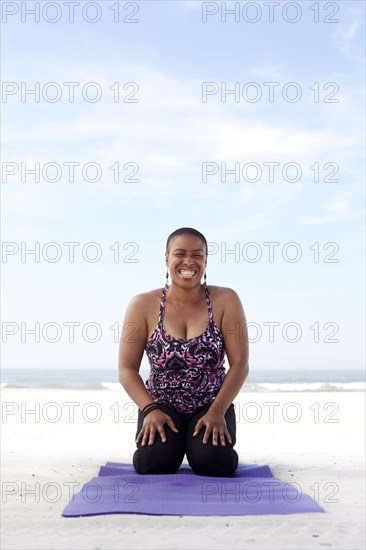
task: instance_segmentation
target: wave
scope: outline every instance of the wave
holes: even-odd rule
[[[245,392],[249,391],[254,392],[329,392],[346,391],[350,392],[361,391],[361,392],[366,390],[366,382],[306,382],[300,383],[246,383],[241,390],[241,392]],[[102,388],[115,391],[123,389],[120,383],[114,383],[102,382],[101,384]]]
[[[268,392],[318,392],[357,391],[366,391],[366,382],[294,382],[292,383],[249,383],[244,385],[241,391]]]
[[[100,383],[103,389],[113,390],[114,391],[118,390],[120,391],[122,390],[122,386],[120,383],[102,382]]]
[[[252,382],[247,380],[241,390],[241,392],[269,393],[280,392],[362,392],[366,391],[366,385],[365,381],[321,381],[301,381],[301,380],[269,382],[256,380]],[[62,389],[85,390],[108,391],[124,391],[120,382],[108,381],[103,381],[84,379],[77,379],[64,381],[41,378],[35,379],[26,378],[24,379],[15,379],[1,382],[1,388],[14,389],[18,388],[45,389]],[[143,380],[147,379],[147,376],[143,376]],[[108,380],[107,376],[104,380]]]

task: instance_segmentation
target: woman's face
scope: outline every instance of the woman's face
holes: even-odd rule
[[[207,262],[207,256],[205,246],[199,237],[189,234],[184,234],[174,238],[170,242],[170,248],[169,253],[166,253],[166,264],[169,270],[171,280],[180,286],[183,285],[189,287],[199,284],[203,276]]]

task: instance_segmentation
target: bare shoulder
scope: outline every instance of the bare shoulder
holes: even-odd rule
[[[224,335],[224,328],[228,323],[245,322],[245,313],[241,301],[237,292],[231,288],[212,285],[208,285],[208,289],[210,294],[213,310],[215,323],[220,329]]]
[[[157,288],[159,289],[155,289],[137,294],[131,298],[129,303],[129,307],[133,309],[143,311],[147,311],[152,308],[158,303],[160,303],[162,292],[162,288]]]
[[[229,301],[230,303],[235,302],[240,302],[240,298],[237,292],[233,289],[229,287],[224,287],[212,285],[208,285],[208,289],[212,299],[218,302],[226,303]]]
[[[208,286],[210,294],[212,298],[213,307],[217,313],[218,322],[217,323],[222,333],[224,334],[224,327],[231,326],[235,326],[236,322],[246,324],[246,318],[242,302],[237,292],[233,289],[228,287]]]
[[[135,295],[132,299],[137,301],[139,302],[143,302],[147,300],[155,299],[157,296],[161,297],[162,292],[163,288],[158,288],[152,290],[140,293]]]

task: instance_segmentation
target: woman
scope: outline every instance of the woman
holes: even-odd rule
[[[230,477],[238,466],[238,455],[233,448],[236,441],[236,421],[233,400],[239,392],[248,374],[248,343],[245,314],[240,299],[233,289],[205,284],[208,249],[205,237],[194,228],[180,228],[172,233],[167,240],[165,259],[167,270],[165,287],[136,295],[129,304],[124,319],[119,352],[119,379],[126,391],[139,408],[136,438],[137,449],[133,456],[134,469],[141,474],[155,474],[174,473],[179,469],[185,454],[192,469],[197,475]],[[140,364],[145,350],[148,357],[151,369],[149,379],[144,383],[139,373]],[[225,372],[224,361],[226,352],[230,368]],[[172,281],[168,286],[169,273]]]

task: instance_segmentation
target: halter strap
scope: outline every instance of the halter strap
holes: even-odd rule
[[[159,324],[162,323],[164,316],[165,309],[166,291],[167,290],[165,286],[164,287],[162,292],[161,303],[160,301],[159,320]],[[206,301],[208,308],[209,318],[209,322],[212,323],[213,321],[213,314],[211,300],[208,288],[206,285],[205,290]]]

